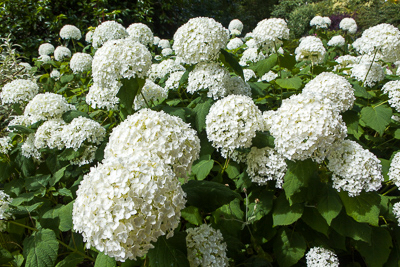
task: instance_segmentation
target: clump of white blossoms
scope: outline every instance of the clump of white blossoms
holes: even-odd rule
[[[49,63],[51,61],[51,57],[47,55],[43,55],[39,57],[38,60],[39,61],[43,62],[43,64]]]
[[[374,55],[376,52],[376,58],[388,62],[394,62],[400,59],[400,30],[396,27],[392,25],[383,23],[376,26],[371,27],[364,31],[361,37],[354,41],[352,45],[360,54],[365,54]]]
[[[91,107],[95,109],[98,108],[104,108],[108,110],[115,109],[117,108],[119,102],[119,98],[117,96],[117,92],[118,94],[120,84],[117,85],[113,87],[109,87],[105,89],[97,84],[95,83],[89,88],[89,92],[86,96],[86,103],[88,103]]]
[[[193,70],[189,73],[187,91],[192,94],[200,90],[204,89],[208,89],[207,96],[214,99],[217,99],[225,96],[227,92],[226,91],[227,84],[230,79],[230,75],[228,71],[218,63],[214,62],[208,63],[201,63],[197,64]]]
[[[326,51],[325,47],[324,47],[322,42],[318,37],[312,36],[308,36],[300,40],[300,42],[299,46],[295,49],[296,59],[298,61],[306,60],[310,60],[314,63],[321,63],[323,62]]]
[[[38,52],[40,56],[49,55],[53,53],[55,49],[53,45],[49,43],[44,43],[39,46]]]
[[[162,39],[158,42],[158,46],[163,49],[167,48],[171,48],[170,41],[166,39]]]
[[[277,74],[272,71],[270,71],[266,73],[261,77],[261,79],[259,80],[269,82],[276,79],[278,76]]]
[[[129,36],[129,35],[125,28],[120,24],[114,21],[106,21],[97,26],[93,34],[92,39],[92,44],[95,49],[99,48],[105,43],[110,40],[116,40],[125,38]]]
[[[37,148],[35,146],[35,135],[36,134],[32,133],[28,135],[25,141],[21,147],[21,154],[25,157],[30,158],[32,157],[37,160],[40,160],[41,156],[41,154]]]
[[[61,29],[59,34],[62,39],[73,39],[77,40],[81,39],[82,35],[81,32],[76,26],[72,25],[64,25]]]
[[[258,51],[258,49],[256,48],[247,48],[243,53],[241,58],[240,59],[239,64],[242,66],[248,66],[248,62],[253,63],[255,63],[266,58],[262,51]]]
[[[355,100],[354,91],[351,84],[347,80],[346,78],[330,72],[323,72],[306,84],[302,92],[305,93],[309,92],[315,95],[315,97],[322,99],[329,99],[332,103],[332,108],[337,108],[339,112],[343,112],[348,110],[352,108]]]
[[[259,22],[252,32],[252,36],[258,45],[264,49],[279,47],[282,43],[282,39],[289,39],[289,29],[284,19],[278,18],[273,18],[269,19],[265,19]]]
[[[246,82],[253,78],[257,78],[256,74],[255,73],[252,69],[243,69],[243,71],[244,77]]]
[[[236,19],[234,19],[229,23],[228,28],[229,30],[231,35],[240,35],[243,29],[243,24],[240,20]]]
[[[62,46],[58,46],[54,51],[54,57],[56,61],[62,61],[64,58],[71,57],[71,50],[66,47]]]
[[[91,30],[87,32],[85,36],[85,40],[87,43],[91,43],[93,38],[93,33],[95,32]]]
[[[153,247],[152,242],[156,242],[157,238],[165,234],[168,238],[173,236],[173,231],[178,225],[180,221],[181,211],[185,206],[185,194],[171,168],[163,163],[161,159],[141,157],[140,153],[133,157],[124,159],[120,158],[109,158],[96,167],[91,168],[89,173],[85,175],[77,191],[77,197],[73,206],[72,217],[74,230],[81,233],[87,248],[93,247],[118,261],[124,261],[128,259],[136,260],[137,257],[142,257]]]
[[[385,72],[383,68],[378,64],[376,63],[372,63],[372,67],[370,61],[369,63],[365,63],[357,64],[353,65],[351,71],[351,77],[353,77],[359,81],[360,81],[364,82],[364,86],[372,87],[378,82],[383,80],[385,76]]]
[[[164,50],[163,48],[161,52],[162,56],[163,56],[165,57],[173,54],[173,50],[170,48],[164,48]]]
[[[329,46],[343,46],[345,45],[345,41],[344,37],[340,36],[342,35],[336,35],[338,36],[333,36],[329,41],[327,44]]]
[[[311,27],[315,26],[318,30],[319,28],[326,29],[331,25],[331,21],[329,17],[326,17],[316,16],[310,21],[310,25]]]
[[[11,214],[9,212],[10,207],[9,206],[11,203],[13,199],[6,193],[2,190],[0,190],[0,220],[6,220],[10,218],[11,216]]]
[[[248,48],[258,48],[258,46],[255,40],[253,38],[248,40],[247,40],[245,44],[246,44]]]
[[[0,97],[2,101],[2,105],[8,104],[12,104],[16,103],[23,104],[30,101],[38,93],[39,89],[38,85],[30,80],[20,79],[16,79],[4,85],[0,93]]]
[[[174,35],[173,39],[174,39],[173,49],[176,55],[182,57],[185,62],[189,64],[195,64],[202,61],[216,60],[218,57],[221,49],[225,48],[229,38],[229,31],[218,22],[211,18],[201,17],[193,18],[179,28]]]
[[[78,73],[85,72],[90,70],[92,66],[92,61],[93,59],[91,55],[90,54],[82,53],[74,53],[70,61],[70,65],[71,71],[72,69],[74,73]]]
[[[343,18],[340,22],[339,24],[339,28],[345,31],[347,31],[351,34],[353,34],[357,32],[357,26],[356,21],[352,18]]]
[[[80,166],[88,164],[94,161],[97,149],[98,148],[94,145],[86,145],[88,146],[84,146],[84,150],[82,154],[79,158],[75,158],[70,160],[70,164],[72,165],[76,165]]]
[[[337,255],[335,254],[330,250],[320,247],[312,247],[306,255],[307,267],[338,267],[339,265],[339,261]]]
[[[153,45],[157,46],[159,43],[161,39],[157,36],[154,36],[153,39]]]
[[[398,222],[399,227],[400,225],[400,202],[398,202],[394,204],[393,207],[393,213],[395,216]]]
[[[341,143],[337,144],[331,151],[327,157],[329,162],[327,166],[329,170],[333,172],[332,177],[333,183],[333,187],[340,192],[342,190],[347,192],[350,197],[359,195],[363,190],[367,192],[379,190],[383,181],[382,168],[380,161],[374,154],[367,150],[362,148],[362,146],[351,140],[346,140]]]
[[[128,38],[132,40],[140,43],[144,45],[151,45],[153,42],[154,38],[152,30],[146,25],[142,23],[133,23],[125,30],[128,32],[129,36]]]
[[[168,74],[179,71],[185,71],[186,69],[175,60],[171,59],[166,59],[168,60],[164,60],[158,64],[153,64],[151,65],[151,69],[149,73],[148,78],[154,81],[157,79],[161,79],[165,77]]]
[[[205,266],[228,266],[228,259],[226,253],[227,249],[227,245],[224,241],[223,237],[220,231],[215,229],[209,225],[203,224],[198,227],[194,228],[190,228],[186,230],[187,234],[186,239],[187,252],[187,256],[190,266],[190,267]]]
[[[398,187],[400,188],[400,152],[397,152],[392,159],[391,163],[390,164],[388,175],[390,180]]]
[[[227,95],[243,95],[251,97],[252,95],[251,88],[249,84],[244,81],[243,80],[241,77],[237,76],[232,76],[226,85],[226,89]]]
[[[191,171],[191,167],[194,161],[199,158],[200,146],[200,141],[195,131],[189,125],[179,118],[168,114],[162,111],[158,112],[147,109],[141,109],[140,111],[130,116],[118,126],[113,129],[104,152],[105,158],[116,157],[128,158],[136,154],[142,154],[149,153],[160,158],[165,163],[171,166],[178,177],[186,177]]]
[[[34,145],[37,149],[39,149],[47,147],[51,149],[55,149],[62,150],[65,146],[63,139],[64,137],[62,133],[63,127],[65,126],[65,122],[61,119],[56,119],[52,120],[45,121],[41,126],[39,126],[35,134]]]
[[[343,140],[347,134],[347,128],[340,114],[332,106],[330,99],[317,98],[311,93],[302,93],[304,94],[294,95],[289,98],[284,100],[281,106],[270,119],[268,123],[271,127],[269,131],[274,138],[275,147],[276,151],[285,157],[290,160],[305,160],[310,158],[319,163],[323,161],[329,151],[334,143]]]
[[[388,94],[389,98],[388,103],[389,101],[390,106],[394,108],[397,112],[400,112],[400,81],[396,80],[398,81],[392,81],[388,82],[383,86],[381,90],[386,94]]]
[[[237,37],[232,39],[228,42],[227,47],[227,49],[232,50],[236,49],[242,46],[243,45],[243,41],[239,38]]]
[[[252,147],[251,150],[247,156],[246,163],[247,161],[247,172],[252,182],[257,183],[260,185],[266,185],[268,181],[276,180],[276,188],[282,188],[283,180],[287,169],[287,165],[284,157],[276,152],[273,148],[267,147],[259,149],[255,147]]]
[[[49,74],[51,78],[56,79],[57,79],[61,76],[60,72],[56,69],[53,69],[50,74]]]
[[[213,147],[224,150],[228,155],[238,148],[247,148],[251,146],[252,140],[256,135],[256,131],[261,130],[263,126],[262,116],[261,112],[250,97],[241,95],[230,95],[213,104],[210,109],[208,114],[206,117],[206,131],[208,140],[212,143]]]
[[[165,83],[165,88],[168,90],[175,90],[179,88],[179,83],[182,77],[185,72],[186,71],[179,71],[171,73],[168,79]]]
[[[12,139],[8,136],[4,137],[1,137],[0,140],[0,153],[5,154],[6,154],[10,151],[13,146],[12,143]]]
[[[351,67],[355,64],[358,64],[359,62],[358,58],[354,56],[348,55],[345,55],[338,57],[335,61],[340,64],[334,66],[334,71],[339,71],[343,68]],[[343,73],[348,74],[349,74],[352,72],[348,70],[343,70]]]
[[[168,89],[160,86],[148,79],[146,79],[146,81],[142,89],[140,94],[135,97],[134,104],[134,108],[135,110],[139,110],[141,108],[147,107],[147,104],[155,103],[159,101],[168,97]]]

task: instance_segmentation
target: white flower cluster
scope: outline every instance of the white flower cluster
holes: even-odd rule
[[[187,256],[190,266],[190,267],[207,266],[217,266],[219,267],[228,266],[228,259],[226,255],[227,245],[224,241],[223,237],[220,231],[215,229],[209,225],[203,224],[198,227],[194,228],[190,228],[186,230],[187,234],[186,238],[187,252]]]
[[[394,62],[400,59],[400,30],[396,27],[392,25],[383,23],[376,26],[371,27],[364,31],[361,37],[354,41],[352,45],[360,54],[365,54],[374,55],[376,52],[376,58],[388,62]]]
[[[326,51],[325,47],[324,47],[322,42],[318,37],[312,36],[308,36],[300,40],[300,42],[299,46],[295,49],[296,59],[297,61],[306,60],[310,60],[314,63],[321,63],[323,62]]]
[[[256,135],[256,131],[262,129],[263,125],[262,113],[261,112],[250,97],[241,95],[230,95],[213,104],[210,109],[208,114],[206,117],[206,131],[208,140],[212,143],[213,147],[224,150],[228,155],[233,152],[236,148],[247,148],[251,146],[252,140]]]
[[[76,26],[72,25],[64,25],[61,29],[59,34],[62,39],[73,39],[78,40],[82,38],[81,32]]]
[[[12,143],[12,139],[8,136],[4,137],[1,137],[0,140],[0,153],[5,154],[6,154],[10,151],[13,146]]]
[[[0,220],[6,220],[10,218],[11,216],[9,213],[9,206],[11,203],[13,199],[7,194],[2,190],[0,190]]]
[[[91,43],[93,38],[93,33],[95,32],[91,30],[87,32],[85,36],[85,40],[87,43]]]
[[[20,62],[18,65],[24,68],[24,71],[29,71],[33,68],[32,67],[29,63],[25,62]]]
[[[208,63],[200,63],[196,65],[194,69],[190,73],[188,78],[188,82],[187,91],[192,94],[200,90],[204,89],[208,89],[207,96],[214,99],[217,99],[225,96],[227,92],[226,93],[227,84],[230,79],[230,75],[228,71],[218,63],[214,62]]]
[[[61,75],[61,74],[57,69],[53,69],[49,75],[50,77],[54,79],[58,79]]]
[[[400,202],[398,202],[394,204],[393,207],[393,213],[398,221],[398,225],[400,226]]]
[[[39,61],[43,62],[43,64],[46,64],[50,62],[51,61],[51,57],[47,55],[43,55],[39,57],[38,60]]]
[[[166,39],[161,39],[158,44],[159,47],[163,49],[167,48],[171,48],[170,41]]]
[[[29,80],[21,79],[16,79],[4,85],[0,93],[0,97],[2,101],[2,105],[8,104],[12,104],[16,103],[23,104],[32,100],[37,93],[38,93],[39,89],[38,85],[36,83]]]
[[[322,29],[326,29],[331,25],[331,21],[329,17],[326,17],[316,16],[310,21],[310,25],[311,27],[316,26],[317,29],[322,28]]]
[[[47,147],[51,149],[55,149],[62,150],[65,146],[63,139],[62,131],[65,123],[62,119],[55,119],[49,120],[44,122],[37,130],[34,136],[34,148],[39,149],[45,148]]]
[[[145,84],[143,87],[141,93],[135,97],[134,104],[134,109],[137,110],[148,106],[146,104],[155,103],[160,100],[164,99],[168,97],[168,89],[160,86],[148,79],[147,78]]]
[[[114,21],[106,21],[102,23],[95,29],[95,30],[92,37],[92,44],[95,49],[99,48],[105,43],[110,40],[116,40],[125,38],[129,36],[129,35],[125,28],[120,24]]]
[[[289,29],[284,19],[278,18],[271,18],[269,19],[265,19],[259,22],[252,32],[252,35],[257,44],[264,49],[279,47],[282,43],[282,39],[289,39]]]
[[[37,160],[40,160],[41,156],[41,154],[37,148],[35,146],[35,135],[36,134],[32,133],[28,135],[25,141],[21,147],[21,154],[26,157],[28,158],[32,158],[31,157]]]
[[[339,28],[345,31],[347,31],[351,34],[355,34],[357,31],[357,26],[356,21],[352,18],[344,18],[340,21],[339,26]]]
[[[236,19],[234,19],[229,23],[228,28],[229,30],[231,35],[240,35],[243,29],[243,24],[240,20]]]
[[[175,60],[171,59],[167,59],[158,64],[153,64],[151,65],[151,69],[149,73],[148,78],[152,80],[152,81],[156,81],[156,79],[160,79],[164,78],[167,74],[171,74],[178,71],[185,71],[186,69]]]
[[[256,63],[257,62],[266,58],[262,51],[258,51],[258,49],[256,48],[247,48],[243,53],[241,58],[240,59],[239,64],[242,66],[248,66],[248,62]]]
[[[243,45],[243,41],[239,38],[237,37],[232,39],[228,42],[227,47],[227,49],[232,50],[236,49],[242,46]]]
[[[162,56],[165,57],[169,56],[173,54],[173,50],[170,48],[164,48],[161,52]]]
[[[345,39],[340,35],[336,35],[338,36],[333,36],[329,41],[327,44],[329,46],[338,46],[340,47],[345,45]]]
[[[273,148],[267,147],[259,149],[255,147],[252,147],[251,150],[247,156],[246,163],[247,161],[247,172],[252,182],[257,183],[260,185],[266,185],[268,181],[276,180],[276,188],[282,188],[283,180],[287,169],[287,165],[284,157],[276,152]]]
[[[153,39],[153,45],[157,46],[159,43],[161,39],[157,36],[154,36]]]
[[[120,83],[116,86],[112,87],[104,88],[95,83],[90,87],[88,94],[86,96],[86,103],[87,103],[93,107],[94,109],[99,108],[104,108],[108,110],[115,109],[116,109],[119,102],[119,98],[117,96],[117,92],[118,94]]]
[[[168,90],[175,90],[179,88],[179,83],[182,77],[185,72],[186,71],[179,71],[171,73],[168,79],[165,83],[165,88]]]
[[[62,61],[63,59],[67,57],[71,57],[71,51],[66,47],[62,46],[58,46],[54,51],[54,57],[56,61]]]
[[[142,23],[133,23],[125,30],[127,31],[129,35],[129,39],[140,43],[144,45],[149,45],[153,43],[154,38],[153,33],[150,28],[146,25]]]
[[[349,55],[344,55],[339,57],[335,60],[338,64],[339,65],[334,66],[334,71],[337,71],[343,68],[351,67],[355,64],[358,64],[359,61],[357,57]],[[349,74],[352,72],[348,70],[343,70],[343,73],[348,74]]]
[[[129,158],[114,157],[108,158],[96,167],[91,168],[90,173],[85,175],[77,191],[77,197],[74,203],[72,215],[74,230],[82,234],[88,248],[93,246],[98,250],[119,261],[130,259],[134,260],[145,255],[153,246],[150,242],[155,242],[160,235],[167,235],[167,238],[173,235],[173,230],[179,225],[181,210],[186,206],[185,194],[181,187],[179,182],[169,166],[165,165],[160,158],[146,158],[139,153]]]
[[[238,76],[231,76],[226,86],[227,94],[225,95],[244,95],[250,97],[252,96],[251,88],[249,84],[245,82],[244,82],[242,78]]]
[[[229,31],[222,26],[222,25],[211,18],[201,17],[191,19],[185,24],[178,29],[174,35],[174,41],[173,48],[177,56],[182,57],[187,64],[195,64],[202,61],[216,60],[218,57],[221,49],[225,48],[229,38]]]
[[[270,71],[266,73],[261,77],[261,81],[264,81],[269,82],[276,79],[278,76],[277,74],[272,71]]]
[[[392,159],[391,163],[390,164],[388,175],[390,180],[399,188],[400,188],[400,152],[397,152]]]
[[[94,161],[97,149],[97,146],[92,145],[88,145],[84,147],[84,150],[82,154],[79,158],[75,158],[70,160],[70,164],[72,165],[76,165],[80,166],[88,164]]]
[[[400,112],[400,81],[398,80],[396,81],[392,81],[388,82],[383,86],[381,90],[386,94],[388,94],[389,98],[389,102],[390,106],[394,108],[397,112]]]
[[[92,65],[92,61],[93,59],[91,55],[90,54],[82,53],[74,53],[70,61],[70,66],[71,70],[75,73],[79,73],[88,71],[91,69]]]
[[[53,53],[55,49],[53,45],[49,43],[44,43],[40,45],[38,51],[39,55],[42,56],[49,55]]]
[[[383,80],[385,76],[385,74],[384,70],[380,65],[376,63],[372,63],[372,67],[370,62],[367,63],[365,63],[357,64],[353,65],[351,71],[351,77],[353,77],[359,81],[360,81],[364,82],[364,86],[372,87],[378,82]]]
[[[339,261],[337,255],[335,254],[330,250],[320,247],[312,247],[306,255],[306,257],[307,267],[338,267],[339,265]]]
[[[253,78],[256,78],[257,77],[255,73],[252,69],[243,69],[243,71],[244,77],[246,82]]]
[[[381,171],[382,167],[378,158],[373,154],[354,141],[346,140],[341,143],[337,144],[331,151],[327,157],[329,162],[327,166],[329,170],[333,172],[332,178],[333,182],[333,187],[339,191],[343,190],[348,192],[349,197],[358,196],[364,189],[367,192],[372,191],[376,191],[380,188],[383,181],[383,176]]]

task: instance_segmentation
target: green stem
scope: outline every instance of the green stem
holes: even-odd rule
[[[33,231],[38,231],[38,229],[22,224],[14,221],[8,221],[8,222],[22,227]]]
[[[375,51],[374,56],[372,60],[366,75],[363,82],[363,87],[365,87],[365,82],[371,69],[375,59],[378,49],[375,48]]]
[[[384,195],[382,196],[386,195],[391,192],[397,189],[397,187],[393,186],[395,187],[393,187],[381,195]]]
[[[149,109],[150,107],[150,106],[143,94],[141,91],[140,93],[146,104]]]
[[[382,102],[379,104],[375,106],[372,106],[372,108],[374,108],[378,107],[383,104],[389,101],[387,100],[383,102]]]

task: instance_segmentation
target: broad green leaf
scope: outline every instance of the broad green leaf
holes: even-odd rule
[[[3,182],[9,179],[14,170],[13,170],[11,162],[4,162],[0,161],[0,183],[5,183]]]
[[[221,48],[219,58],[224,65],[234,70],[234,72],[244,80],[244,76],[242,67],[239,64],[237,60],[234,55],[228,52]]]
[[[59,229],[64,232],[71,230],[73,225],[72,224],[72,214],[73,202],[71,202],[66,205],[64,205],[59,209],[59,213],[58,215],[60,219],[60,222]]]
[[[64,75],[60,77],[60,82],[63,83],[67,83],[71,82],[74,78],[74,75],[72,74],[68,75]]]
[[[208,99],[202,99],[196,106],[193,110],[194,111],[196,115],[195,119],[195,123],[196,129],[200,132],[204,130],[206,125],[205,123],[206,117],[208,114],[210,109],[214,102],[214,100],[210,98],[206,98]]]
[[[296,89],[296,90],[301,88],[302,84],[302,82],[301,78],[297,77],[288,78],[284,79],[276,79],[275,82],[281,87],[287,89]]]
[[[17,198],[13,198],[12,202],[10,203],[14,206],[18,206],[23,203],[25,202],[29,202],[30,201],[34,198],[35,194],[34,192],[29,192],[31,193],[24,193],[18,196]]]
[[[262,132],[258,131],[257,130],[256,135],[252,140],[252,146],[254,146],[260,149],[265,147],[269,147],[274,148],[275,146],[274,141],[274,137],[268,132]]]
[[[212,212],[212,218],[211,222],[216,229],[220,229],[224,236],[227,235],[231,236],[235,238],[240,238],[240,234],[244,226],[245,221],[246,221],[245,217],[245,213],[241,207],[241,202],[238,198]]]
[[[26,260],[26,265],[24,265],[28,267],[30,266],[34,267],[41,266],[54,266],[57,258],[59,245],[55,234],[52,230],[48,229],[41,229],[32,235],[26,238],[23,243],[23,249],[24,257]]]
[[[82,146],[77,150],[76,151],[72,148],[68,148],[66,149],[58,155],[58,159],[61,161],[67,161],[72,160],[81,156],[84,151],[84,146]]]
[[[4,264],[10,262],[13,258],[12,254],[6,249],[1,247],[0,248],[0,264]],[[0,234],[1,236],[1,232]]]
[[[382,106],[372,107],[364,107],[361,111],[361,119],[365,124],[366,125],[371,128],[378,132],[381,136],[385,130],[385,129],[389,124],[391,121],[392,112],[391,108],[388,107],[384,105],[380,105]]]
[[[396,129],[393,136],[395,137],[393,138],[400,139],[400,129]]]
[[[272,54],[272,55],[265,59],[257,62],[257,63],[252,66],[250,66],[250,69],[254,70],[256,73],[258,77],[262,77],[263,75],[269,71],[277,64],[277,60],[278,58],[277,54]]]
[[[258,187],[254,190],[252,190],[248,197],[248,221],[253,222],[253,221],[257,221],[259,220],[266,215],[272,210],[273,205],[274,191],[268,190],[268,191],[263,188]]]
[[[81,111],[75,110],[71,110],[66,112],[62,115],[63,120],[67,123],[69,123],[74,119],[79,117],[83,117],[91,119],[91,117],[86,113]]]
[[[300,203],[296,204],[290,205],[284,194],[281,194],[275,201],[273,212],[273,224],[274,226],[283,225],[289,225],[295,222],[301,217],[303,213],[304,205]]]
[[[44,203],[45,202],[35,202],[37,203],[27,206],[21,206],[21,205],[16,207],[16,208],[13,212],[14,215],[27,215],[31,213],[41,207]]]
[[[75,267],[79,265],[84,259],[85,258],[81,255],[77,253],[71,253],[64,259],[57,264],[56,267]]]
[[[358,134],[359,122],[359,118],[358,113],[355,112],[351,110],[344,112],[342,115],[343,120],[346,124],[348,132],[348,134],[356,135]]]
[[[145,79],[137,78],[133,78],[129,79],[121,79],[121,81],[122,85],[117,94],[117,97],[120,99],[121,111],[122,112],[125,119],[127,115],[133,114],[133,103],[136,96],[140,94],[143,87],[145,83]]]
[[[181,216],[190,223],[199,226],[201,223],[202,225],[202,218],[201,216],[198,208],[192,206],[188,206],[190,207],[187,207],[181,211]]]
[[[166,236],[161,236],[154,245],[153,249],[149,250],[148,255],[150,266],[165,267],[175,266],[180,267],[189,267],[189,263],[185,254],[181,249],[177,248],[177,242],[171,242],[171,240],[164,237]],[[184,244],[184,240],[180,243]]]
[[[378,226],[379,216],[379,212],[380,198],[378,194],[373,192],[366,193],[362,192],[359,196],[349,197],[347,192],[341,191],[339,195],[346,210],[346,213],[350,216],[356,221],[362,223],[368,223],[375,226]]]
[[[369,243],[371,240],[371,227],[366,223],[358,223],[353,219],[350,217],[346,215],[345,211],[342,211],[334,220],[333,218],[331,225],[334,230],[343,236],[349,237],[353,239],[354,240],[360,240]]]
[[[51,176],[50,174],[46,175],[38,175],[31,177],[26,178],[25,181],[25,187],[29,190],[36,190],[42,188],[46,188]]]
[[[21,154],[18,154],[16,158],[15,157],[15,162],[22,172],[23,176],[26,177],[33,176],[35,172],[36,168],[36,166],[32,158],[27,158]]]
[[[64,175],[65,169],[66,171],[67,166],[65,167],[64,167],[60,169],[56,172],[55,172],[50,180],[49,184],[51,185],[49,186],[54,186],[57,182],[61,180]]]
[[[7,127],[12,131],[17,133],[26,134],[34,133],[35,131],[27,127],[20,125],[15,125]]]
[[[324,188],[323,188],[319,200],[318,198],[317,207],[318,211],[328,224],[329,225],[331,225],[332,220],[337,217],[342,209],[342,203],[339,196],[338,195],[337,191],[328,186]]]
[[[193,70],[194,66],[192,66],[188,68],[182,76],[179,82],[179,84],[180,86],[188,82],[189,73]]]
[[[354,91],[354,95],[357,97],[361,97],[367,99],[371,99],[373,96],[367,92],[365,88],[358,84],[360,83],[357,82],[352,82],[351,84],[353,85]]]
[[[282,57],[281,55],[280,60],[280,67],[282,67],[286,68],[290,70],[293,69],[296,64],[296,60],[295,55],[287,54],[286,54]]]
[[[227,168],[226,168],[225,172],[227,173],[229,178],[232,179],[237,178],[240,174],[240,166],[236,163],[232,161],[230,161]]]
[[[391,161],[390,163],[390,161],[385,159],[379,158],[382,168],[382,174],[384,177],[385,182],[388,181],[389,181],[388,173],[389,171]]]
[[[198,180],[204,180],[208,175],[213,167],[214,163],[214,160],[210,159],[210,158],[209,154],[208,156],[203,156],[199,159],[194,162],[192,167],[192,171],[196,176]]]
[[[113,267],[117,266],[116,260],[113,258],[106,255],[102,252],[101,252],[97,255],[94,267]]]
[[[302,217],[301,217],[303,221],[313,229],[324,234],[324,235],[328,237],[329,231],[329,226],[323,217],[319,213],[317,209],[313,208],[305,208]]]
[[[297,263],[303,257],[307,247],[306,242],[303,236],[299,233],[292,231],[294,230],[284,228],[279,234],[274,243],[274,251],[276,255],[276,258],[278,262],[280,267],[289,267]]]

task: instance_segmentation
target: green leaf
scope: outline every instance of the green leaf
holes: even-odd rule
[[[49,229],[41,229],[33,234],[33,235],[26,238],[23,243],[23,253],[26,260],[26,265],[24,265],[28,267],[30,266],[34,267],[41,266],[54,266],[57,258],[59,245],[57,241],[55,233]]]
[[[22,134],[26,134],[35,133],[35,131],[31,129],[21,125],[13,125],[8,127],[11,131]]]
[[[279,234],[278,238],[274,241],[274,251],[276,255],[276,259],[281,267],[287,267],[291,266],[295,264],[303,257],[307,247],[304,237],[300,234],[289,229],[284,228]]]
[[[346,213],[350,216],[356,221],[362,223],[368,223],[375,226],[378,226],[380,208],[379,210],[380,198],[378,194],[373,192],[366,193],[362,192],[359,196],[349,197],[347,192],[341,191],[339,195],[346,210]]]
[[[234,179],[240,175],[240,166],[236,163],[232,161],[230,161],[228,165],[228,166],[225,171],[230,179]]]
[[[29,192],[31,193],[24,193],[20,195],[16,198],[13,198],[12,202],[10,203],[14,206],[18,206],[23,203],[31,201],[34,197],[35,193],[33,192]]]
[[[62,115],[63,120],[67,123],[70,123],[74,118],[83,117],[91,119],[91,117],[86,113],[81,111],[75,110],[71,110],[66,112]]]
[[[248,203],[248,220],[252,222],[254,221],[258,221],[259,220],[269,213],[272,209],[273,205],[274,191],[268,190],[268,191],[263,188],[258,187],[254,190],[252,190],[248,197],[248,199],[250,203]]]
[[[220,229],[224,236],[229,235],[236,238],[239,238],[244,226],[244,220],[245,214],[243,210],[242,212],[241,205],[241,201],[236,198],[228,204],[224,205],[213,212],[212,213],[212,218],[211,222],[216,229]]]
[[[179,84],[180,86],[188,82],[189,73],[193,70],[194,66],[190,66],[185,72],[182,76],[179,82]]]
[[[281,55],[280,63],[280,67],[286,68],[290,70],[293,69],[296,64],[296,60],[295,55],[287,54],[286,54],[282,57]]]
[[[187,196],[187,206],[194,206],[204,210],[204,211],[209,212],[213,211],[219,207],[229,203],[234,199],[237,198],[241,199],[241,196],[237,193],[233,191],[228,187],[222,184],[217,183],[204,180],[200,181],[192,180],[182,186],[182,189],[186,192]]]
[[[0,264],[4,264],[10,262],[13,258],[12,254],[7,250],[4,248],[0,247]]]
[[[272,69],[277,63],[278,58],[277,54],[272,54],[272,55],[265,59],[257,62],[256,64],[250,67],[250,69],[254,70],[259,78],[260,77],[261,77],[266,73]]]
[[[339,196],[338,197],[337,191],[328,186],[324,188],[323,188],[319,200],[318,198],[317,207],[318,211],[328,224],[329,225],[331,225],[332,220],[337,217],[342,209],[342,203]]]
[[[64,232],[72,229],[72,214],[73,202],[71,202],[66,205],[62,205],[60,204],[58,205],[54,208],[44,213],[42,217],[43,223],[47,224],[48,223],[53,223],[59,222],[58,227],[58,229]]]
[[[196,176],[198,180],[203,180],[207,177],[214,165],[214,160],[210,159],[210,158],[209,154],[208,156],[203,156],[199,159],[194,162],[192,167],[192,171]]]
[[[297,77],[288,78],[284,79],[276,79],[275,82],[281,87],[287,89],[296,89],[296,90],[301,88],[302,84],[302,82],[301,78]]]
[[[79,265],[79,263],[80,263],[84,260],[84,256],[81,255],[77,253],[71,253],[64,259],[57,264],[56,267],[75,267]]]
[[[275,228],[275,226],[284,225],[289,225],[295,222],[302,216],[304,208],[304,205],[299,203],[297,204],[293,204],[291,207],[290,205],[286,198],[284,194],[282,194],[276,199],[273,211],[273,224]]]
[[[356,136],[358,135],[359,123],[359,118],[358,113],[355,112],[351,110],[347,111],[342,114],[343,121],[346,123],[348,134],[351,134]]]
[[[35,172],[36,168],[36,166],[32,158],[27,158],[21,154],[18,154],[16,158],[15,157],[15,162],[22,172],[23,176],[26,177],[32,176]]]
[[[117,96],[120,100],[121,112],[126,119],[127,114],[128,115],[133,114],[133,103],[136,96],[140,94],[143,87],[145,83],[145,79],[137,78],[132,78],[130,79],[121,79],[121,81],[122,85],[117,94]]]
[[[382,106],[372,107],[364,107],[361,111],[361,120],[368,126],[376,131],[381,135],[382,135],[385,130],[385,129],[389,124],[391,121],[392,112],[391,108],[388,107],[384,105],[380,105]]]
[[[58,160],[63,161],[67,161],[72,160],[81,156],[84,151],[84,146],[82,146],[77,150],[76,151],[72,148],[68,148],[66,149],[58,155]]]
[[[50,174],[46,175],[38,175],[31,177],[26,178],[25,181],[25,187],[29,190],[36,190],[42,188],[46,188],[51,176]]]
[[[189,267],[189,263],[185,254],[182,250],[177,247],[176,242],[171,242],[171,240],[164,237],[166,236],[161,236],[154,245],[153,249],[149,250],[148,255],[150,266],[165,267],[175,266],[180,267]],[[185,242],[183,239],[181,243]]]
[[[113,258],[106,255],[102,252],[101,252],[97,255],[94,267],[113,267],[117,266],[116,260]]]
[[[303,216],[301,217],[304,222],[313,229],[324,234],[324,235],[328,237],[329,233],[329,226],[325,220],[318,211],[317,209],[313,208],[305,208],[304,211]]]
[[[205,121],[210,109],[214,102],[214,100],[210,98],[205,98],[207,99],[201,99],[200,101],[193,110],[195,113],[196,114],[195,119],[195,123],[196,129],[200,132],[204,130],[206,125]]]
[[[275,146],[274,141],[274,137],[268,132],[262,132],[258,131],[257,130],[256,135],[252,140],[252,146],[254,146],[260,149],[265,147],[269,147],[274,148]]]
[[[333,218],[331,225],[334,230],[343,236],[346,236],[351,238],[354,240],[360,240],[369,243],[371,240],[371,227],[366,223],[358,223],[348,216],[346,214],[343,210],[334,220]]]
[[[199,209],[196,207],[190,206],[188,207],[187,207],[181,211],[181,215],[184,219],[190,223],[199,226],[201,223],[202,225],[202,218],[200,214]]]
[[[234,72],[244,80],[244,76],[242,67],[239,64],[234,55],[228,52],[221,48],[219,58],[222,63],[226,66],[234,70]]]
[[[4,162],[0,161],[0,183],[4,183],[7,179],[9,179],[14,170],[13,170],[11,162]]]
[[[74,75],[72,74],[68,75],[64,75],[60,77],[60,82],[63,83],[67,83],[71,82],[74,78]]]
[[[51,185],[49,186],[54,186],[57,182],[61,180],[64,175],[65,169],[66,171],[67,166],[65,167],[64,167],[60,169],[56,172],[55,172],[50,180],[49,184]]]
[[[361,97],[367,99],[371,99],[373,96],[367,92],[365,88],[361,86],[358,82],[352,82],[351,84],[353,85],[354,91],[354,95],[357,97]]]

